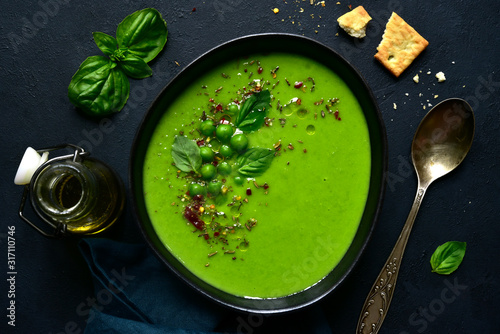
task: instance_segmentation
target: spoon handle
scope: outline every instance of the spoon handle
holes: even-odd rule
[[[372,287],[369,294],[366,299],[361,312],[356,331],[357,334],[377,334],[386,315],[392,299],[395,289],[396,282],[405,248],[419,208],[426,191],[426,187],[419,187],[417,193],[408,217],[401,233],[392,251]]]

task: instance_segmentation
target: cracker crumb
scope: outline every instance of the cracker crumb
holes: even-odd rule
[[[273,14],[278,14],[279,13],[279,9],[278,8],[275,8],[271,10],[275,13]]]
[[[446,78],[444,73],[440,71],[441,72],[436,73],[435,77],[438,79],[438,82],[443,82],[447,79]]]
[[[419,83],[419,76],[417,73],[413,78],[413,80],[415,83]]]
[[[393,103],[393,109],[396,110],[397,108],[397,104],[395,103]]]
[[[347,32],[350,36],[358,38],[362,38],[366,36],[366,27],[368,23],[372,18],[366,11],[363,6],[358,6],[353,10],[341,16],[337,20],[340,27]]]

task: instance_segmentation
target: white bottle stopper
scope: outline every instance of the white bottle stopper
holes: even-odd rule
[[[28,147],[26,150],[18,168],[14,181],[15,185],[24,185],[29,184],[33,175],[40,165],[41,165],[47,161],[49,153],[45,152],[41,155],[35,150],[31,147]]]

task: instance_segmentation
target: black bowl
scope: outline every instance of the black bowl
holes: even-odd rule
[[[238,38],[223,44],[211,50],[194,61],[182,71],[163,89],[146,114],[136,135],[132,148],[129,175],[134,207],[140,227],[147,242],[159,259],[184,281],[202,294],[219,303],[239,310],[258,313],[275,313],[298,309],[319,300],[333,290],[344,280],[358,260],[366,245],[374,227],[381,205],[385,184],[385,174],[387,167],[387,143],[385,129],[379,109],[370,89],[358,71],[335,51],[311,39],[295,35],[285,34],[260,34]],[[167,250],[155,232],[147,212],[143,193],[143,164],[149,143],[156,126],[169,105],[175,98],[192,80],[216,65],[228,60],[254,53],[257,49],[261,52],[287,52],[311,58],[331,69],[341,77],[355,94],[363,110],[368,126],[371,145],[371,176],[368,197],[360,224],[353,241],[345,255],[339,263],[323,280],[306,290],[286,297],[271,299],[250,299],[229,294],[212,286],[193,274]]]

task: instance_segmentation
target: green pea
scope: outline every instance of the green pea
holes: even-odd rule
[[[219,174],[225,176],[230,174],[232,170],[232,168],[230,164],[228,162],[224,161],[224,162],[219,163],[217,169]]]
[[[214,160],[215,154],[211,148],[206,146],[202,146],[201,148],[200,146],[200,154],[203,161],[204,162],[211,162]]]
[[[244,182],[244,178],[240,176],[235,176],[234,179],[235,184],[240,185],[242,185]]]
[[[214,178],[217,172],[215,166],[209,163],[202,166],[200,170],[200,173],[203,179],[208,180]]]
[[[245,150],[248,146],[248,138],[242,133],[235,135],[230,139],[230,144],[233,149],[239,152],[241,152]]]
[[[220,141],[224,143],[228,142],[233,134],[234,131],[231,125],[227,124],[220,124],[216,129],[216,136]]]
[[[219,150],[219,153],[224,157],[229,157],[233,154],[233,150],[230,146],[226,145],[222,145]]]
[[[239,111],[239,108],[237,104],[230,104],[228,107],[228,114],[232,115],[236,115]]]
[[[222,184],[222,183],[223,182],[214,180],[208,184],[208,191],[211,195],[216,196],[221,192]]]
[[[192,197],[198,195],[205,195],[206,193],[206,188],[200,184],[196,183],[191,183],[189,187],[189,195]]]
[[[206,120],[200,124],[200,128],[199,128],[201,133],[206,136],[211,136],[216,129],[216,128],[211,120]]]

